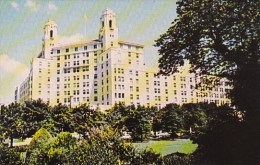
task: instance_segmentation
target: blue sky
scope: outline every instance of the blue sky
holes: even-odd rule
[[[156,66],[158,58],[157,50],[153,45],[155,40],[170,27],[171,23],[176,17],[176,0],[88,0],[59,0],[55,1],[31,0],[19,0],[15,1],[9,0],[0,0],[0,103],[9,103],[13,100],[15,87],[24,79],[29,67],[31,59],[36,56],[41,50],[41,46],[43,34],[43,26],[48,19],[52,19],[58,24],[58,34],[69,38],[84,37],[88,40],[97,39],[100,24],[99,19],[103,10],[108,7],[116,13],[117,23],[119,30],[119,39],[142,44],[146,47],[144,55],[146,64]],[[86,22],[84,18],[86,16]]]

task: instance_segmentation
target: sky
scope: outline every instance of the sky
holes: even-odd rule
[[[29,72],[30,62],[33,58],[37,56],[41,50],[44,24],[50,19],[55,21],[58,26],[58,34],[71,41],[79,38],[83,38],[89,41],[97,38],[100,25],[100,17],[104,9],[109,8],[115,12],[117,21],[117,26],[119,30],[119,39],[144,45],[144,58],[147,66],[157,66],[157,62],[159,58],[157,49],[153,46],[161,34],[165,33],[170,26],[172,21],[176,18],[176,0],[49,0],[0,0],[0,104],[8,104],[14,101],[14,89],[25,79]]]

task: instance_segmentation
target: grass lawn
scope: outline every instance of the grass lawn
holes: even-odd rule
[[[177,139],[175,140],[168,140],[152,141],[140,143],[132,143],[138,150],[142,150],[151,148],[151,149],[157,153],[159,153],[163,156],[173,153],[178,152],[187,154],[195,151],[198,145],[197,144],[193,144],[191,140],[187,139]]]

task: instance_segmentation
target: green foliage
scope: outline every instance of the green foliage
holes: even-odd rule
[[[50,144],[50,148],[48,152],[49,161],[48,159],[49,164],[67,164],[70,162],[71,156],[72,153],[75,152],[74,150],[76,146],[76,139],[73,137],[72,137],[70,133],[66,132],[61,132]]]
[[[234,126],[227,121],[223,122],[224,120],[220,118],[214,124],[219,124],[224,128],[233,128],[232,132],[211,123],[208,127],[213,127],[215,131],[232,137],[227,137],[228,141],[237,147],[232,149],[231,153],[237,155],[233,159],[244,161],[244,164],[260,164],[260,141],[259,143],[260,135],[260,104],[258,103],[260,99],[260,39],[260,14],[258,14],[260,10],[260,1],[236,0],[202,0],[198,1],[194,0],[179,0],[177,3],[177,17],[170,28],[156,40],[155,46],[159,47],[159,53],[161,56],[159,60],[160,73],[168,75],[177,72],[179,67],[184,65],[185,60],[188,60],[191,65],[190,71],[195,72],[200,75],[214,75],[220,78],[224,77],[228,79],[233,88],[229,93],[232,103],[240,112],[243,116],[242,126],[238,125]],[[221,150],[228,151],[228,145],[222,144],[218,146],[226,146]],[[214,130],[211,128],[206,128],[205,132],[208,134],[207,130]],[[227,152],[220,153],[216,155],[223,155]],[[238,134],[231,135],[230,132],[234,133],[238,132]],[[235,135],[237,139],[230,140]],[[240,141],[239,146],[236,141]],[[211,136],[207,137],[208,141]],[[216,144],[216,142],[210,141]]]
[[[184,123],[184,116],[182,110],[180,106],[176,104],[169,104],[165,106],[167,107],[162,108],[161,110],[157,112],[157,119],[161,126],[161,129],[164,131],[170,132],[172,137],[174,138],[177,137],[176,133],[178,132],[182,132]]]
[[[33,136],[33,137],[29,145],[31,149],[32,148],[36,148],[40,146],[41,144],[45,143],[50,139],[52,138],[51,134],[44,128],[40,128]]]
[[[22,108],[20,104],[16,103],[11,103],[10,105],[6,106],[2,106],[1,109],[0,118],[1,120],[0,129],[1,127],[0,132],[2,136],[2,140],[7,139],[5,138],[10,138],[11,142],[10,146],[12,147],[13,145],[13,138],[17,138],[22,136],[23,134],[23,130],[22,128],[24,123],[20,116],[21,114],[21,110]]]
[[[79,133],[79,134],[83,135],[84,138],[87,138],[88,134],[91,130],[91,129],[99,127],[103,125],[103,121],[104,121],[102,112],[91,108],[85,104],[83,104],[78,107],[74,108],[73,109],[71,113],[72,117],[72,121],[74,124],[74,131]]]
[[[64,132],[66,131],[71,132],[73,129],[73,123],[71,119],[72,119],[72,114],[68,106],[60,104],[59,104],[51,108],[50,115],[50,122],[49,120],[47,124],[53,124],[53,129],[54,127],[56,132],[57,133]],[[49,128],[52,128],[50,125],[49,126]],[[48,127],[46,124],[47,127],[48,129]]]
[[[246,145],[241,139],[241,134],[243,122],[235,110],[227,106],[221,106],[214,110],[208,111],[207,118],[207,124],[199,128],[192,138],[199,146],[197,151],[200,155],[200,159],[205,161],[206,160],[210,162],[217,162],[217,164],[247,164],[243,158],[243,152],[241,146]]]
[[[3,165],[10,165],[10,164],[14,165],[18,165],[22,164],[22,161],[20,159],[20,153],[15,149],[17,148],[10,148],[6,145],[2,143],[0,143],[0,164]]]
[[[34,100],[26,102],[22,109],[21,114],[21,120],[24,122],[23,127],[23,131],[22,138],[30,137],[35,134],[35,132],[41,128],[44,124],[48,118],[50,113],[50,108],[48,104],[39,99],[40,100]]]
[[[181,153],[176,153],[168,155],[162,158],[164,159],[162,160],[165,165],[191,165],[195,162],[193,162],[194,157],[193,159],[192,155],[188,155]]]
[[[127,131],[131,132],[131,137],[132,137],[134,141],[142,141],[146,139],[147,139],[150,134],[151,130],[151,124],[152,116],[154,116],[154,113],[155,109],[153,108],[146,108],[142,106],[138,106],[136,109],[134,105],[130,106],[126,106],[120,103],[119,104],[115,106],[107,116],[108,123],[111,123],[112,127],[123,131]]]

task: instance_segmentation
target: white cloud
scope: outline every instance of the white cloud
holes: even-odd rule
[[[19,10],[19,7],[17,3],[16,2],[12,2],[10,3],[13,8],[17,10]]]
[[[27,0],[25,4],[25,6],[29,7],[32,11],[37,11],[38,10],[38,6],[35,2],[31,0]]]
[[[56,5],[50,2],[49,1],[48,8],[50,10],[57,10],[57,9]]]
[[[0,100],[0,104],[8,104],[14,101],[14,92],[16,87],[21,84],[24,79],[25,79],[29,72],[29,69],[22,63],[16,60],[11,58],[7,55],[3,54],[4,55],[0,55]]]

